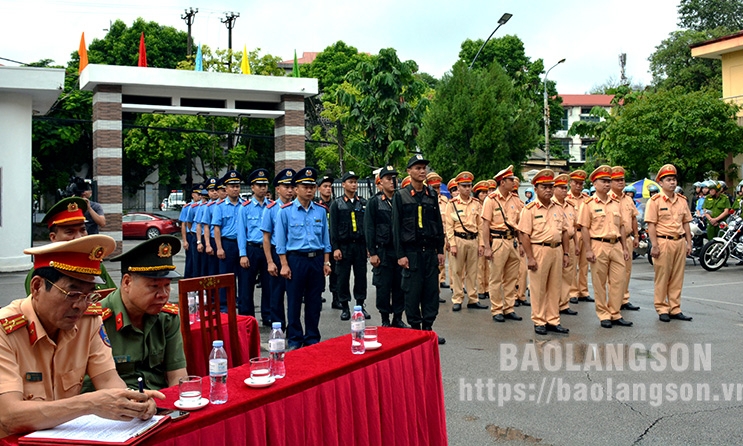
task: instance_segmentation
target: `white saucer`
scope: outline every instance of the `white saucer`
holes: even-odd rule
[[[179,409],[186,410],[197,410],[201,409],[205,407],[209,404],[209,400],[203,397],[198,400],[197,404],[193,405],[186,405],[182,403],[180,399],[175,401],[174,405]]]
[[[368,350],[374,350],[378,349],[383,345],[377,341],[373,341],[375,342],[365,342],[365,349]]]
[[[271,376],[267,380],[263,380],[257,381],[250,377],[244,380],[244,383],[250,387],[257,388],[264,388],[270,386],[276,381],[276,377]]]

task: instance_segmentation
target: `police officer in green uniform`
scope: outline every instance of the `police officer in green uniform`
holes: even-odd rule
[[[721,193],[721,184],[717,181],[713,181],[709,188],[709,194],[705,199],[703,206],[704,215],[708,222],[707,227],[707,239],[711,240],[719,234],[719,223],[727,218],[731,206],[729,198],[724,194]]]
[[[129,387],[136,388],[138,378],[142,376],[145,388],[155,390],[179,384],[177,380],[187,374],[177,305],[168,303],[171,280],[181,277],[173,264],[173,256],[180,251],[180,240],[167,234],[144,242],[111,260],[121,262],[122,279],[120,288],[102,300],[104,326],[110,340],[117,372]]]

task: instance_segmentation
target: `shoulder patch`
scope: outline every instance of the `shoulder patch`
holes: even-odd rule
[[[661,194],[659,193],[654,195],[649,199],[654,200],[658,200],[660,198]]]
[[[281,206],[280,208],[282,209],[287,207],[291,205],[292,203],[293,202],[290,202],[286,203],[282,205]]]
[[[584,203],[584,204],[588,204],[592,199],[592,197],[588,196],[590,197],[585,198]]]
[[[217,202],[213,201],[209,201],[211,202],[208,202],[206,206],[208,207],[212,206]]]
[[[96,302],[96,303],[89,305],[85,312],[82,314],[86,315],[91,316],[96,316],[101,315],[102,317],[103,312],[103,308],[99,302]]]
[[[24,315],[19,313],[6,318],[0,319],[0,324],[7,335],[26,325],[28,322]]]
[[[327,205],[323,203],[315,202],[317,203],[313,203],[321,207],[327,211],[329,211],[329,209]]]
[[[269,209],[276,205],[277,202],[275,201],[271,202],[266,206]]]
[[[221,199],[217,200],[216,204],[222,204],[224,201],[224,199]]]
[[[250,202],[251,204],[251,201],[245,200],[242,204],[242,206],[247,206]]]
[[[101,314],[103,322],[104,321],[111,317],[113,314],[112,310],[108,308],[104,308],[102,314]]]
[[[525,206],[527,209],[531,209],[533,207],[537,205],[537,201],[535,200],[525,205]]]
[[[171,314],[178,315],[179,313],[179,309],[177,305],[172,303],[166,303],[162,308],[161,312],[165,312]]]

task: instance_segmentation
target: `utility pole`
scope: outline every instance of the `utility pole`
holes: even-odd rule
[[[181,15],[181,19],[185,20],[187,27],[187,56],[191,57],[192,53],[192,39],[191,28],[194,21],[196,13],[198,13],[198,8],[195,9],[189,6],[189,10],[184,10],[185,14]]]
[[[225,24],[228,30],[228,70],[231,74],[232,52],[232,30],[234,26],[236,20],[240,15],[239,13],[231,12],[225,12],[225,18],[220,21]]]
[[[627,79],[625,70],[626,64],[626,53],[620,53],[619,57],[620,73],[620,85],[624,86],[628,84],[628,79]]]

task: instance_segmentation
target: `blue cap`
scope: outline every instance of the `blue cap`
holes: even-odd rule
[[[235,170],[229,170],[222,179],[222,181],[225,185],[232,184],[237,184],[239,185],[242,180],[241,175]]]
[[[217,181],[217,189],[226,189],[226,187],[223,181],[225,179],[223,178],[219,178]]]
[[[247,181],[251,184],[268,184],[269,180],[267,176],[268,174],[267,169],[259,168],[250,173]]]
[[[194,184],[192,187],[192,193],[195,193],[200,194],[202,189],[204,189],[204,185],[202,184]]]
[[[206,188],[208,190],[215,189],[217,185],[218,181],[218,179],[214,177],[212,177],[208,179],[208,180]]]
[[[294,184],[300,184],[315,185],[318,177],[318,173],[316,169],[308,166],[303,168],[298,171],[294,178]]]
[[[293,179],[296,173],[293,169],[287,168],[280,171],[275,177],[273,181],[273,186],[278,186],[279,184],[292,185],[293,183]]]
[[[224,345],[222,340],[214,340],[213,343],[213,348],[220,348]]]
[[[272,325],[272,329],[281,329],[281,322],[273,322]]]

